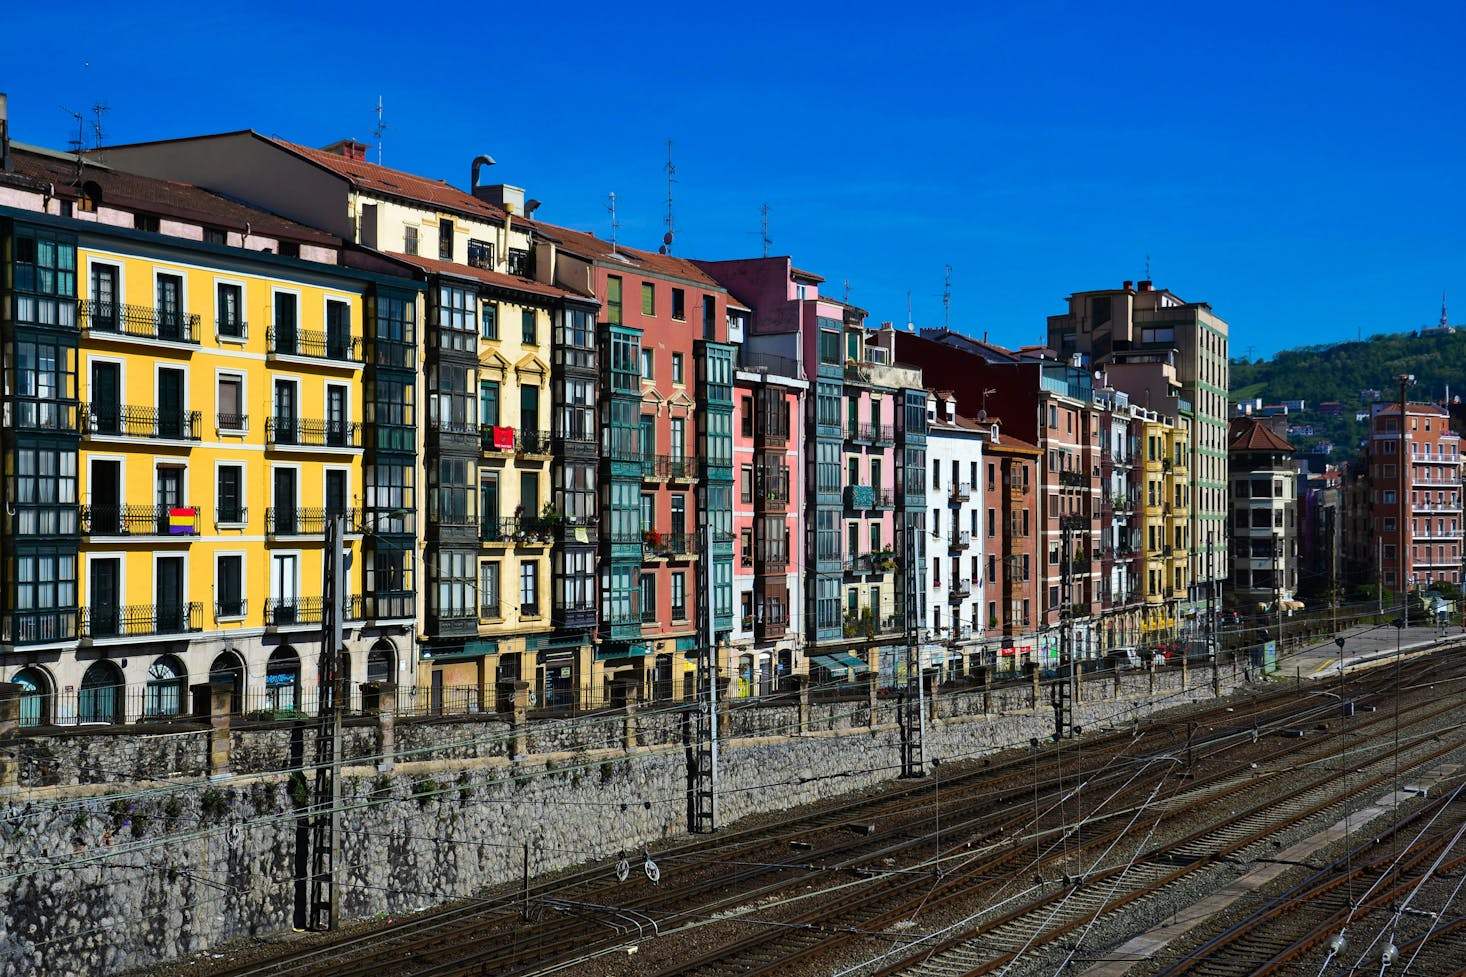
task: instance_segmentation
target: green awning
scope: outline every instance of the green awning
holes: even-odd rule
[[[846,652],[839,652],[832,656],[840,662],[842,666],[850,668],[858,675],[869,671],[869,667],[864,660]]]
[[[834,656],[812,656],[810,660],[814,663],[828,670],[838,670],[845,667]]]

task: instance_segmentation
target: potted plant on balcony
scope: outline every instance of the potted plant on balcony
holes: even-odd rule
[[[539,527],[542,541],[550,543],[565,523],[565,518],[550,502],[546,502],[541,511],[539,519]]]
[[[657,530],[648,528],[642,531],[642,542],[645,547],[654,551],[660,551],[664,545],[664,538]]]
[[[860,617],[860,630],[864,633],[867,638],[874,638],[875,632],[875,624],[873,612],[871,608],[867,607],[862,609]]]

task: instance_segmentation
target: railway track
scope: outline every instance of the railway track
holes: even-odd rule
[[[990,944],[1025,954],[1122,904],[1163,902],[1167,881],[1264,844],[1280,810],[1277,804],[1260,805],[1225,834],[1179,840],[1164,852],[1143,853],[1134,845],[1138,810],[1161,826],[1198,818],[1203,805],[1222,806],[1290,775],[1251,769],[1310,768],[1338,756],[1311,728],[1338,721],[1338,702],[1284,690],[1197,711],[1184,723],[1115,724],[1122,731],[1030,751],[957,770],[942,767],[939,787],[932,777],[792,819],[771,835],[767,828],[726,832],[655,853],[666,882],[616,881],[611,866],[600,865],[535,884],[525,891],[430,913],[406,925],[227,971],[231,975],[385,973],[415,975],[554,973],[569,966],[633,973],[787,973],[839,955],[852,941],[873,944],[865,952],[878,956],[907,938],[912,918],[960,917],[960,905],[980,893],[1005,914],[973,917]],[[985,972],[969,938],[956,933],[949,939],[923,941],[919,956],[950,968],[908,972]],[[1350,677],[1350,696],[1363,705],[1383,702],[1392,677]],[[1321,775],[1298,802],[1318,815],[1342,803]],[[1437,700],[1402,715],[1403,728],[1436,722],[1453,707]],[[1361,712],[1351,721],[1350,734],[1362,739],[1393,721],[1380,713]],[[710,948],[657,961],[654,953],[687,938]],[[922,965],[908,956],[868,971],[891,974]],[[1123,870],[1095,860],[1097,849],[1128,859]],[[1383,762],[1358,745],[1352,761],[1361,766]],[[1437,663],[1433,673],[1411,667],[1422,680],[1448,678]],[[643,954],[633,965],[623,957],[629,943]],[[751,937],[747,920],[759,918]],[[940,798],[940,824],[932,813]]]

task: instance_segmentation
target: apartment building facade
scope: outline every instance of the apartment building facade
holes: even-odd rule
[[[1372,535],[1378,542],[1383,587],[1397,595],[1404,590],[1427,589],[1436,581],[1460,585],[1462,516],[1460,436],[1452,426],[1447,408],[1438,404],[1406,402],[1403,415],[1399,402],[1372,404],[1369,433],[1369,502]]]
[[[1294,447],[1255,418],[1233,418],[1229,446],[1231,461],[1230,477],[1232,508],[1232,572],[1228,583],[1240,606],[1294,599],[1299,583],[1299,538],[1297,480],[1291,463]]]
[[[984,516],[984,427],[957,413],[955,396],[948,392],[927,392],[928,503],[929,555],[926,570],[926,623],[932,646],[929,663],[947,675],[959,675],[981,662],[979,652],[987,630],[985,596],[998,586],[996,575],[988,573]]]

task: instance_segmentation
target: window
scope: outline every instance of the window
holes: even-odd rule
[[[480,382],[480,424],[487,426],[498,426],[500,422],[500,394],[498,381],[490,381],[486,380]]]
[[[744,504],[752,504],[752,465],[745,464],[741,466],[740,473],[740,501]]]
[[[216,420],[218,429],[222,432],[243,432],[247,424],[244,402],[244,377],[238,374],[219,374],[216,404]]]
[[[160,229],[160,222],[158,216],[138,213],[134,215],[134,228],[138,230],[153,233],[158,233]]]
[[[840,365],[839,333],[834,331],[821,330],[819,336],[819,363],[827,365]]]
[[[482,325],[482,338],[486,339],[495,340],[499,339],[497,322],[498,316],[498,307],[496,303],[486,301],[481,306]]]
[[[622,324],[622,279],[618,276],[608,276],[607,280],[606,309],[606,320],[609,324],[618,325]]]
[[[525,309],[521,311],[522,333],[522,343],[532,345],[537,344],[537,319],[536,312],[532,309]]]
[[[282,241],[278,243],[279,253],[282,257],[299,258],[299,243],[292,241]]]
[[[640,579],[640,599],[641,611],[640,615],[642,623],[655,623],[657,619],[656,590],[656,577],[651,574],[643,574]]]
[[[702,298],[703,324],[703,340],[713,340],[717,337],[715,327],[716,321],[716,304],[713,296],[707,295]]]
[[[686,534],[686,497],[682,494],[672,494],[671,499],[671,514],[670,533],[679,538]]]
[[[644,380],[654,380],[654,360],[653,351],[649,349],[641,349],[641,378]]]
[[[216,500],[216,515],[218,524],[243,524],[245,515],[243,504],[243,469],[241,465],[220,465],[216,470],[217,487]]]
[[[467,262],[471,267],[488,270],[493,270],[494,262],[494,243],[474,239],[470,239],[467,246]]]
[[[246,611],[242,585],[243,575],[243,556],[235,554],[217,556],[216,566],[215,597],[216,601],[215,614],[216,618],[236,618],[243,617]]]
[[[995,514],[995,509],[989,508],[987,511],[987,534],[990,538],[994,536],[996,523]]]
[[[441,285],[439,289],[435,308],[437,332],[437,344],[438,348],[473,352],[477,349],[476,298],[471,290]]]
[[[408,226],[404,228],[404,253],[408,255],[418,255],[418,229],[413,226]]]
[[[500,561],[485,561],[480,564],[479,587],[479,618],[493,619],[501,617],[500,598]]]
[[[538,560],[525,560],[520,562],[520,616],[539,616],[538,583]]]
[[[441,218],[439,224],[439,241],[438,256],[440,260],[451,261],[453,257],[454,233],[453,221],[449,218]]]
[[[675,384],[684,384],[684,361],[682,353],[672,353],[672,382]]]
[[[654,284],[649,282],[645,282],[641,285],[642,305],[642,315],[650,317],[655,315],[655,291]]]
[[[679,571],[671,574],[671,610],[673,620],[681,621],[687,619],[686,586],[686,576],[684,572]]]
[[[526,385],[520,385],[520,427],[522,432],[526,434],[536,434],[540,431],[539,412],[539,401],[540,391],[538,387]]]
[[[14,503],[15,509],[14,530],[18,536],[67,534],[76,532],[77,470],[77,452],[71,451],[22,447],[15,450]]]
[[[438,551],[436,561],[428,564],[435,569],[436,585],[429,588],[428,603],[430,612],[440,618],[471,618],[476,616],[477,610],[474,605],[475,582],[474,577],[475,553],[462,551]]]
[[[507,256],[508,273],[515,276],[526,277],[530,275],[530,255],[527,250],[521,249],[509,248]]]
[[[686,317],[685,302],[685,290],[678,288],[672,288],[671,292],[672,298],[671,313],[673,320],[685,321]]]
[[[219,283],[216,290],[216,332],[221,337],[238,339],[245,336],[245,322],[243,316],[243,307],[242,288],[239,284]]]

